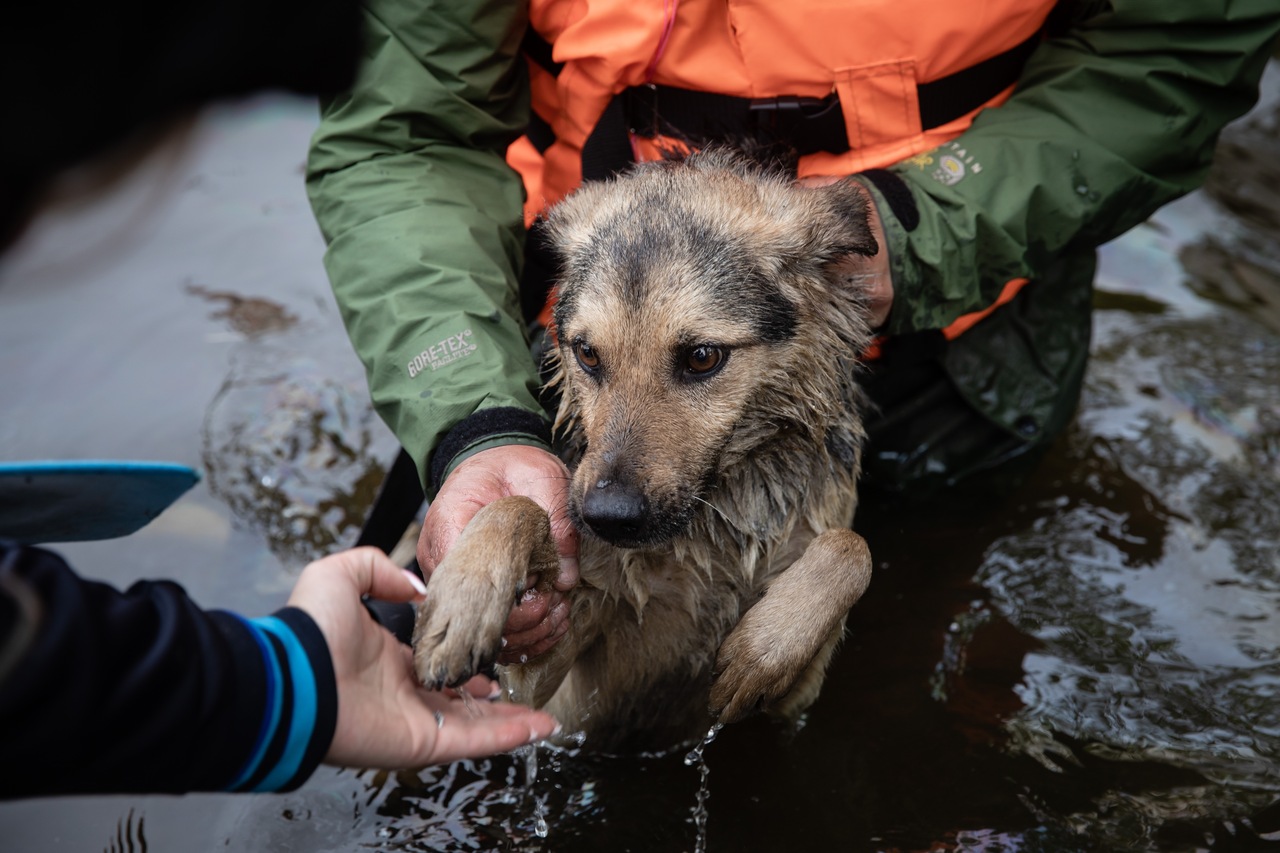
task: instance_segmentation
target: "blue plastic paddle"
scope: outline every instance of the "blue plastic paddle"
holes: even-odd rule
[[[200,473],[188,466],[162,462],[95,460],[57,461],[0,462],[0,537],[28,544],[106,539],[125,536],[145,526],[200,480]]]
[[[200,480],[200,473],[180,464],[138,461],[91,460],[87,461],[56,461],[0,462],[0,538],[27,544],[98,540],[126,536],[145,526]],[[415,617],[412,605],[366,599],[364,603],[373,618],[406,644],[410,643]]]

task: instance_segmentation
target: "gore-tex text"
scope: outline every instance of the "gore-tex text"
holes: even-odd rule
[[[414,377],[429,367],[433,371],[452,363],[475,352],[478,346],[470,340],[472,333],[471,329],[467,329],[458,334],[449,336],[424,350],[407,364],[408,376]]]

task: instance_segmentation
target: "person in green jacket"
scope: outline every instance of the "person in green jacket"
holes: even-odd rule
[[[871,485],[904,492],[945,484],[1046,446],[1064,427],[1075,410],[1088,353],[1095,250],[1204,180],[1220,128],[1249,109],[1280,24],[1280,7],[1271,0],[1166,3],[1115,0],[1058,3],[1006,103],[980,112],[967,131],[945,146],[889,167],[890,182],[864,180],[886,248],[869,263],[887,343],[865,382],[881,413],[870,422],[863,477]],[[568,472],[551,451],[519,289],[525,247],[521,179],[505,162],[506,149],[530,124],[529,74],[521,49],[529,17],[524,3],[490,4],[433,0],[367,0],[364,68],[352,90],[326,100],[308,163],[308,192],[328,246],[326,265],[352,341],[366,365],[374,405],[412,457],[431,503],[418,546],[419,565],[428,575],[478,508],[504,494],[527,494],[550,512],[562,560],[560,588],[549,596],[530,593],[507,622],[506,660],[547,650],[567,629],[566,591],[576,580],[576,535],[564,512]],[[953,341],[939,332],[958,317],[991,308],[1008,282],[1024,277],[1032,283]],[[944,156],[969,166],[962,180],[937,166]]]

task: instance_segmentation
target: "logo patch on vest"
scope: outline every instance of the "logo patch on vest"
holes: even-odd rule
[[[433,371],[437,370],[472,354],[477,350],[477,345],[471,341],[472,333],[471,329],[467,329],[456,335],[450,335],[426,349],[409,361],[407,368],[408,373],[411,378],[425,371],[428,367]]]
[[[948,186],[956,184],[969,174],[979,174],[982,170],[982,165],[958,143],[950,142],[930,152],[923,153],[910,158],[906,161],[922,170],[928,170],[931,177],[941,183]]]

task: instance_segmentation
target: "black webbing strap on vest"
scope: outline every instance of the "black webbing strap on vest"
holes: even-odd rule
[[[667,136],[696,144],[718,138],[747,138],[787,144],[801,155],[819,152],[842,153],[850,149],[838,94],[834,92],[823,98],[788,96],[752,99],[659,85],[632,87],[615,96],[583,148],[583,179],[604,179],[622,170],[633,161],[627,134],[633,133],[643,137]],[[916,86],[922,130],[938,127],[971,112],[1015,82],[1041,37],[1039,32],[1017,46],[952,75]],[[552,60],[551,46],[530,28],[522,45],[526,56],[554,76],[564,67]],[[551,125],[535,113],[526,134],[539,151],[545,151],[555,139]]]

